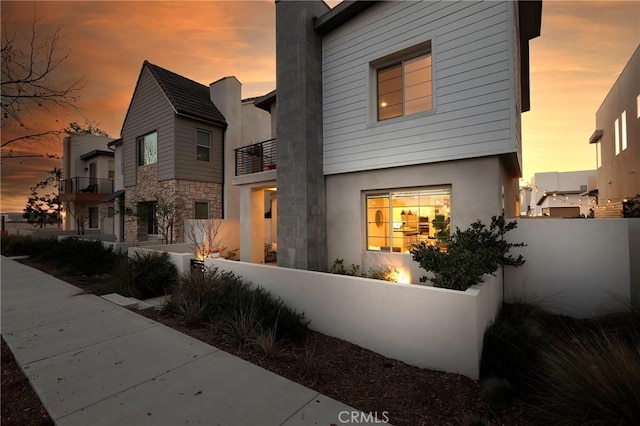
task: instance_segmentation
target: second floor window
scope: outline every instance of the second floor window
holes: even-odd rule
[[[138,166],[153,164],[157,162],[157,132],[153,132],[138,138],[137,139]]]
[[[377,70],[377,100],[378,120],[384,120],[431,110],[433,101],[432,90],[432,71],[431,54],[427,53],[403,59],[394,64]]]
[[[196,159],[199,161],[210,162],[211,142],[211,134],[210,132],[198,129],[197,131],[196,152]]]

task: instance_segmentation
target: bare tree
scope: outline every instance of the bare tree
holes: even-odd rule
[[[173,244],[173,236],[174,226],[182,217],[183,210],[186,202],[178,195],[174,193],[173,195],[168,195],[164,194],[161,196],[157,194],[155,196],[157,200],[156,207],[156,217],[159,235],[165,244]]]
[[[220,219],[196,219],[189,221],[188,227],[186,222],[185,224],[185,233],[186,237],[194,246],[194,253],[197,259],[203,259],[214,253],[220,253],[221,249],[218,237],[219,230],[222,222]]]
[[[67,214],[72,216],[76,225],[77,235],[84,235],[86,230],[86,225],[88,224],[90,215],[89,206],[85,203],[69,203],[67,206]]]
[[[63,84],[56,80],[56,74],[60,67],[69,57],[69,53],[62,50],[59,44],[61,27],[57,27],[52,34],[44,35],[39,32],[40,19],[34,15],[30,33],[21,37],[14,31],[10,30],[8,23],[2,22],[1,68],[2,141],[0,145],[3,157],[10,157],[12,148],[20,143],[39,141],[41,142],[60,135],[62,129],[43,129],[38,126],[38,121],[33,119],[33,114],[41,109],[49,113],[55,108],[74,109],[80,91],[84,86],[85,82],[83,78],[71,83]]]

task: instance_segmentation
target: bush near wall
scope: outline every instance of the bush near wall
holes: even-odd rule
[[[448,241],[446,251],[438,247],[422,242],[413,246],[410,251],[414,260],[425,270],[433,273],[434,277],[422,276],[420,282],[432,281],[435,287],[439,287],[463,291],[482,281],[482,277],[487,274],[494,274],[500,266],[521,266],[525,261],[521,255],[515,258],[508,253],[512,247],[523,247],[525,243],[511,243],[504,240],[504,234],[517,227],[517,221],[506,222],[504,216],[492,216],[491,223],[488,227],[479,220],[473,223],[470,228],[462,231],[458,228]]]
[[[99,294],[105,294],[111,292],[116,292],[124,296],[132,297],[140,299],[147,299],[165,295],[171,292],[178,282],[178,270],[166,252],[150,252],[140,253],[136,252],[134,257],[125,259],[115,271],[106,285],[98,287],[95,292]]]
[[[304,318],[304,314],[299,313],[285,305],[281,299],[275,297],[260,287],[255,288],[232,273],[220,271],[216,268],[211,268],[199,273],[192,273],[181,277],[174,291],[166,308],[168,312],[181,316],[189,323],[214,323],[237,327],[242,324],[229,324],[230,321],[242,322],[248,320],[255,331],[264,330],[275,330],[277,339],[289,339],[295,341],[301,341],[306,335],[308,322]]]
[[[504,409],[511,405],[513,396],[517,396],[533,407],[540,417],[540,424],[567,425],[581,424],[600,425],[640,425],[640,325],[640,310],[621,311],[591,320],[582,320],[546,313],[539,306],[529,303],[505,304],[497,321],[486,331],[481,364],[481,383],[486,399],[495,408]]]
[[[1,249],[1,254],[5,256],[15,256],[30,255],[33,251],[33,244],[34,240],[30,236],[10,235],[6,231],[1,233],[1,239],[0,243]]]
[[[106,249],[100,241],[91,241],[74,238],[67,238],[60,241],[56,239],[35,239],[25,236],[2,235],[2,254],[8,256],[27,255],[34,259],[49,263],[58,271],[63,273],[68,272],[79,275],[83,274],[89,276],[108,273],[121,262],[122,256],[113,252],[111,248]]]

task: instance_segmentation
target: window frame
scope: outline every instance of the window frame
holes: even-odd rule
[[[212,143],[212,132],[208,130],[204,129],[196,128],[196,138],[195,136],[196,142],[196,161],[206,162],[207,163],[211,163]],[[208,146],[201,145],[198,137],[200,133],[208,135]],[[207,159],[201,159],[199,155],[199,148],[206,148],[208,151]]]
[[[449,232],[452,228],[451,223],[452,211],[451,213],[452,185],[440,185],[414,187],[369,191],[363,191],[364,218],[364,237],[365,251],[372,252],[407,254],[406,248],[405,219],[394,220],[394,209],[408,212],[405,218],[411,219],[416,228],[416,242],[427,240],[432,241],[435,246],[438,237],[432,238],[431,234],[435,234],[435,227],[431,226],[436,214],[440,214],[441,207],[445,215],[445,219],[449,219]],[[422,204],[418,200],[415,205],[405,206],[393,205],[394,197],[398,199],[402,197],[436,197],[443,196],[449,198],[440,204]],[[370,235],[370,226],[381,227],[378,223],[378,212],[385,209],[388,220],[384,221],[384,217],[380,218],[380,224],[387,227],[383,235]],[[376,197],[385,200],[382,207],[370,206],[369,200]],[[382,245],[370,244],[371,239],[387,240]],[[433,209],[433,215],[421,216],[427,209]],[[402,238],[402,244],[398,245],[393,241]],[[375,210],[375,221],[369,215]],[[427,221],[422,221],[420,217],[427,217]],[[421,224],[426,226],[426,232],[422,228]],[[400,223],[400,228],[395,227]]]
[[[99,215],[100,217],[99,207],[95,206],[90,206],[92,207],[88,207],[88,213],[87,228],[90,229],[99,229],[100,224],[100,220]]]
[[[434,56],[432,39],[401,50],[376,60],[370,62],[371,78],[371,112],[370,116],[373,123],[386,123],[392,121],[423,116],[432,114],[436,111]],[[423,56],[430,56],[430,74],[431,104],[429,109],[418,111],[414,113],[406,114],[405,79],[404,64],[408,62],[413,61]],[[399,66],[402,68],[400,73],[401,81],[400,86],[402,101],[401,99],[402,114],[387,118],[380,118],[381,104],[379,89],[379,73],[393,68]]]
[[[205,201],[198,200],[194,201],[194,219],[202,220],[202,219],[206,220],[210,219],[210,205],[208,201]],[[205,204],[206,206],[207,217],[197,217],[197,205],[199,204]]]
[[[138,167],[140,167],[152,164],[156,164],[158,160],[158,134],[157,129],[153,131],[145,134],[136,138],[136,163]],[[153,136],[151,135],[155,135],[155,149],[153,153],[154,158],[147,162],[146,156],[142,156],[142,152],[146,152],[147,150],[146,145],[144,148],[140,145],[146,142],[148,137]]]

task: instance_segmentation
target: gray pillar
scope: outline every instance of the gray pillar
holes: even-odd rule
[[[323,271],[327,267],[326,207],[323,168],[322,109],[322,37],[313,30],[313,17],[322,15],[331,9],[321,1],[276,1],[276,70],[277,92],[277,138],[278,160],[277,182],[278,196],[278,265],[284,267]]]

